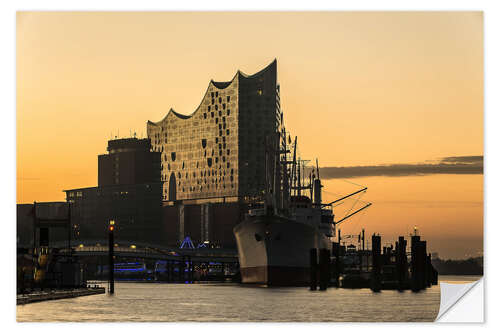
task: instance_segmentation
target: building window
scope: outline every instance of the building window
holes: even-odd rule
[[[231,101],[230,100],[230,96],[227,96],[227,102]]]

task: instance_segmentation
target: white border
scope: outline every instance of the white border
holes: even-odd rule
[[[495,253],[493,237],[500,234],[498,225],[499,213],[495,203],[500,197],[498,189],[498,157],[496,143],[500,142],[499,133],[494,126],[500,123],[498,117],[499,106],[498,97],[500,84],[498,59],[500,59],[499,45],[500,17],[496,1],[469,1],[451,0],[431,1],[427,0],[415,1],[358,1],[354,2],[308,1],[293,4],[289,1],[275,2],[256,0],[250,2],[222,1],[199,1],[168,3],[164,1],[133,1],[127,0],[108,2],[94,0],[80,1],[15,1],[1,4],[0,19],[3,50],[1,54],[2,77],[0,90],[3,104],[2,114],[4,158],[2,164],[3,178],[1,196],[3,226],[7,225],[6,232],[1,232],[3,249],[8,248],[3,258],[8,258],[8,265],[1,276],[3,292],[2,309],[2,318],[7,320],[11,329],[31,331],[51,331],[68,330],[85,332],[94,328],[129,330],[137,330],[140,326],[127,324],[109,326],[101,324],[65,324],[51,325],[29,324],[16,325],[14,300],[15,288],[15,256],[12,255],[15,250],[15,222],[16,160],[15,133],[16,129],[15,112],[15,10],[120,10],[135,11],[178,10],[361,10],[400,10],[480,10],[484,11],[485,33],[485,213],[485,240],[485,281],[497,281],[498,269],[495,262],[489,263],[489,254]],[[484,328],[497,324],[496,316],[488,310],[494,307],[486,305],[485,319],[488,324],[470,327],[470,325],[448,324],[442,328],[440,324],[378,324],[374,327],[367,327],[371,324],[316,324],[318,329],[376,330],[374,331],[401,330],[402,325],[409,331],[422,330],[424,325],[426,330],[442,329],[465,330]],[[144,324],[140,328],[151,330],[196,330],[224,332],[238,330],[248,331],[263,328],[280,327],[299,332],[311,328],[311,324],[245,324],[241,325],[231,324],[206,325],[186,324],[180,326]],[[488,295],[498,295],[497,283],[487,284]],[[487,301],[495,297],[489,296]]]

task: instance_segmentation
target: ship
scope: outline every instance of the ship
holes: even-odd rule
[[[280,133],[276,133],[276,137],[266,140],[265,174],[266,184],[263,195],[263,202],[250,208],[240,223],[233,228],[237,246],[241,278],[243,284],[256,284],[270,286],[297,286],[308,285],[310,280],[310,249],[332,249],[332,240],[335,236],[336,225],[369,206],[369,203],[338,221],[334,221],[333,204],[359,193],[367,191],[366,187],[329,203],[322,203],[322,187],[317,158],[315,169],[310,167],[309,184],[305,184],[305,161],[297,158],[297,136],[293,144],[293,158],[287,158],[292,153],[287,148],[286,141]]]

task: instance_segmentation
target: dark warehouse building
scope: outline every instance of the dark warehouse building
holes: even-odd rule
[[[85,188],[66,190],[66,200],[71,203],[71,214],[75,237],[77,239],[89,240],[94,239],[105,239],[107,227],[110,220],[114,220],[116,225],[116,238],[125,240],[145,243],[162,244],[166,242],[166,231],[165,226],[162,222],[162,209],[160,171],[160,154],[151,150],[150,139],[125,138],[108,141],[108,154],[98,155],[98,187]]]

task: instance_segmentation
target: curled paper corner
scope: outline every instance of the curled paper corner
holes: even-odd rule
[[[435,320],[437,322],[484,322],[484,294],[483,277],[475,282],[459,284],[448,283],[440,282],[440,289],[441,293],[440,298],[440,307],[439,312]]]

